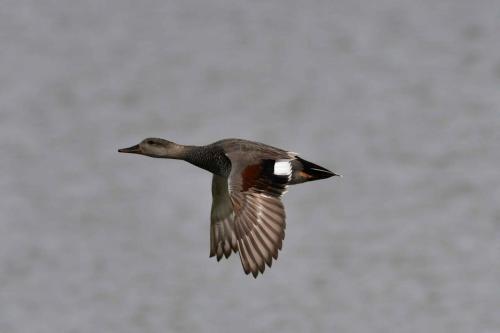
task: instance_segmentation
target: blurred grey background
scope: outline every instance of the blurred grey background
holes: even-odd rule
[[[0,15],[0,175],[0,332],[500,332],[500,6],[498,1],[398,1],[149,1],[32,1],[2,0]],[[257,280],[244,275],[237,255],[218,263],[209,257],[210,174],[181,162],[118,154],[117,149],[135,144],[147,136],[158,136],[185,144],[205,144],[227,137],[249,138],[298,152],[304,157],[346,176],[293,187],[284,198],[288,217],[287,235],[279,260]]]

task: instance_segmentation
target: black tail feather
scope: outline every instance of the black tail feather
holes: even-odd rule
[[[305,160],[297,156],[297,160],[301,163],[303,167],[302,172],[306,174],[304,175],[307,180],[305,181],[309,181],[323,179],[328,178],[334,176],[339,176],[339,175],[325,168],[311,162]]]

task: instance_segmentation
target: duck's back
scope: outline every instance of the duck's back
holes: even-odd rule
[[[299,157],[297,153],[288,151],[258,142],[240,139],[232,138],[218,141],[212,144],[217,149],[223,151],[225,155],[229,158],[231,166],[231,172],[241,173],[241,177],[259,170],[259,177],[263,177],[274,183],[291,185],[330,177],[336,174],[318,165],[303,159]]]
[[[247,155],[247,157],[259,158],[282,159],[286,159],[295,157],[297,155],[295,153],[289,152],[282,149],[261,143],[242,139],[233,138],[229,138],[218,141],[212,144],[213,145],[220,148],[227,154],[231,155],[241,153]]]

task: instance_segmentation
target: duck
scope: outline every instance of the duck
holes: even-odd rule
[[[121,153],[139,154],[151,157],[182,160],[212,173],[212,202],[210,218],[210,257],[215,257],[219,262],[223,257],[228,258],[233,252],[238,253],[244,271],[247,275],[251,273],[254,278],[263,273],[266,266],[271,267],[274,260],[278,259],[278,251],[282,249],[282,244],[285,237],[286,219],[285,209],[281,199],[289,186],[341,175],[301,158],[298,154],[258,142],[235,138],[225,139],[204,146],[182,145],[160,138],[146,138],[136,145],[117,150]]]

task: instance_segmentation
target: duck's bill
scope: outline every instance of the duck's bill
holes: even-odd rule
[[[118,150],[118,152],[125,153],[135,153],[139,154],[141,153],[139,145],[135,145],[128,148],[123,148]]]

